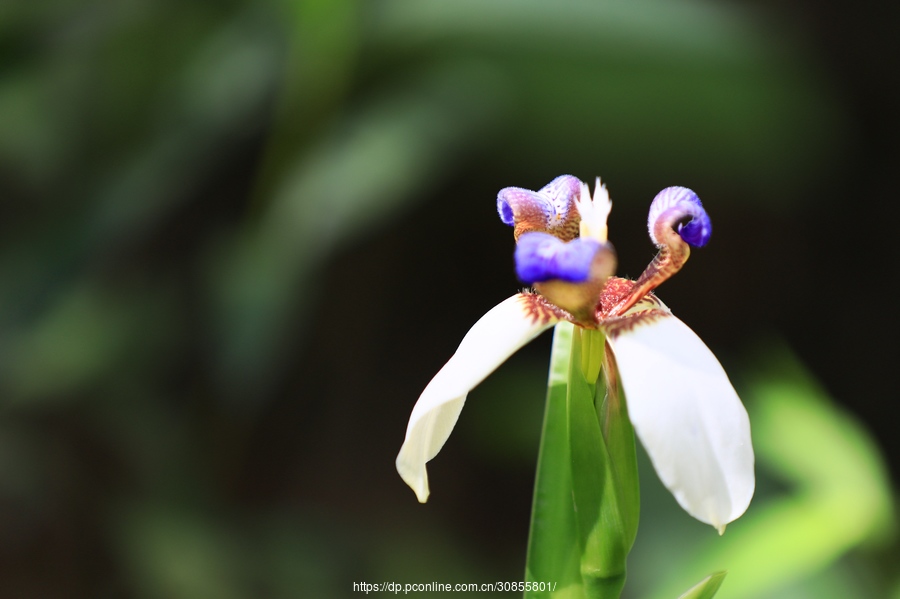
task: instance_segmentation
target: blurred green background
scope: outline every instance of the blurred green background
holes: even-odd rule
[[[749,512],[722,537],[681,512],[644,462],[643,511],[626,597],[672,597],[715,569],[730,570],[718,598],[900,597],[900,547],[893,530],[900,451],[895,365],[900,327],[889,296],[899,213],[894,186],[900,148],[898,18],[872,0],[851,10],[836,2],[589,1],[239,0],[52,0],[32,4],[8,0],[0,8],[0,598],[239,598],[352,597],[354,582],[484,582],[521,580],[549,349],[549,335],[527,347],[472,393],[455,434],[431,468],[433,498],[422,507],[392,467],[416,396],[479,316],[520,287],[512,270],[513,237],[495,215],[495,192],[511,185],[536,189],[560,174],[604,178],[615,204],[609,226],[623,276],[637,276],[655,253],[644,228],[648,203],[662,187],[685,184],[699,193],[714,220],[713,239],[659,295],[718,354],[752,413],[760,487]]]

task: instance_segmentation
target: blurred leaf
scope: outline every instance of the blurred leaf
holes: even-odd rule
[[[150,348],[150,342],[158,342],[167,329],[148,317],[161,316],[155,309],[162,297],[144,293],[124,301],[123,295],[109,292],[96,285],[85,283],[59,295],[55,302],[29,326],[20,323],[0,343],[0,368],[5,386],[12,391],[11,398],[18,401],[55,397],[71,397],[73,393],[122,367],[123,359]],[[143,336],[145,345],[135,348],[132,340]]]
[[[61,115],[50,106],[41,73],[32,70],[0,78],[0,165],[23,183],[40,188],[50,183],[64,156],[58,140]]]
[[[121,558],[132,578],[139,597],[147,599],[236,599],[245,596],[239,585],[241,568],[239,546],[228,530],[219,523],[199,514],[158,506],[142,506],[124,512],[115,533],[122,550]]]
[[[627,3],[567,1],[563,2],[517,1],[428,3],[394,0],[377,13],[372,43],[390,57],[413,53],[438,56],[450,52],[473,51],[494,68],[511,101],[504,121],[509,133],[495,139],[503,162],[549,173],[594,170],[602,162],[606,177],[644,176],[651,171],[658,179],[712,177],[754,189],[757,208],[780,209],[779,199],[810,180],[821,166],[835,162],[844,125],[839,109],[804,66],[801,54],[759,16],[729,3],[645,0]],[[552,154],[537,148],[553,148]]]
[[[726,572],[718,572],[709,576],[677,598],[680,599],[712,599],[716,594],[726,575]]]
[[[409,88],[372,102],[297,158],[280,182],[263,215],[225,256],[216,256],[212,301],[216,326],[221,335],[220,374],[228,394],[254,388],[258,393],[273,371],[280,369],[277,350],[285,343],[285,323],[292,321],[292,315],[305,313],[306,302],[318,292],[315,283],[321,263],[341,244],[356,242],[385,224],[410,202],[417,199],[445,171],[446,163],[459,149],[460,145],[494,110],[489,93],[477,99],[460,96],[458,90],[484,78],[484,72],[464,66],[452,65],[445,69],[438,69]]]
[[[288,510],[266,514],[262,522],[252,528],[259,533],[249,542],[242,543],[244,567],[253,572],[253,586],[241,596],[251,599],[255,597],[270,597],[277,599],[306,596],[315,597],[336,597],[345,595],[352,586],[349,580],[356,574],[355,569],[363,547],[349,549],[355,537],[348,535],[349,523],[327,514],[320,514],[310,506],[295,507]]]
[[[251,9],[227,22],[204,39],[189,60],[171,80],[161,97],[152,133],[131,155],[115,160],[95,194],[96,202],[84,231],[91,252],[100,253],[154,233],[175,209],[193,199],[201,186],[229,155],[228,147],[257,126],[255,122],[265,111],[277,82],[277,68],[280,63],[279,38],[274,39]]]
[[[358,61],[362,4],[351,0],[282,0],[288,49],[276,111],[275,120],[256,190],[258,201],[266,201],[299,153],[304,151],[332,121],[339,112],[347,92],[353,81],[353,68]]]

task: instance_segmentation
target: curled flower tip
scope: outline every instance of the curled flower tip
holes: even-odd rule
[[[578,236],[579,214],[575,207],[575,203],[581,191],[582,182],[572,175],[564,175],[556,178],[538,191],[533,191],[515,187],[504,188],[498,193],[497,202],[498,213],[503,223],[514,227],[514,235],[517,241],[521,235],[528,232],[545,232],[567,241]]]
[[[648,227],[651,239],[660,251],[640,276],[629,294],[610,310],[609,316],[621,315],[647,294],[680,270],[689,257],[691,247],[701,247],[707,243],[711,235],[711,222],[698,197],[692,190],[682,187],[668,187],[657,194],[651,205],[648,217]]]
[[[602,242],[607,241],[607,221],[612,205],[607,189],[597,176],[593,198],[591,195],[587,184],[582,182],[580,197],[575,203],[581,219],[580,226],[580,237],[589,238]]]
[[[580,322],[587,325],[596,324],[596,306],[606,281],[615,272],[616,262],[615,252],[610,244],[584,238],[578,238],[566,243],[549,234],[532,232],[521,236],[517,245],[515,254],[516,272],[522,282],[534,285],[537,290],[552,303],[569,312]]]
[[[688,188],[675,186],[666,188],[657,194],[651,205],[648,217],[648,227],[651,239],[657,246],[670,245],[671,241],[667,239],[671,231],[675,231],[683,241],[694,247],[704,247],[711,237],[711,222],[697,194]]]

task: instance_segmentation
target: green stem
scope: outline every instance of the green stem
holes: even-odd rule
[[[545,413],[539,451],[526,565],[526,582],[549,583],[557,591],[581,587],[578,544],[574,541],[577,535],[572,499],[566,404],[570,357],[573,340],[573,324],[560,322],[555,328]],[[550,590],[530,590],[525,592],[526,599],[544,599],[552,596]],[[579,599],[585,596],[576,594]]]
[[[598,380],[603,362],[605,353],[605,337],[604,333],[598,330],[586,329],[579,328],[576,332],[581,336],[581,371],[586,381],[591,388],[594,389]]]
[[[640,494],[634,429],[629,418],[626,399],[618,380],[618,374],[613,353],[606,347],[603,359],[603,383],[597,387],[605,391],[603,395],[596,398],[602,433],[607,447],[621,511],[621,515],[625,529],[626,539],[629,551],[634,542],[639,522]]]
[[[624,585],[627,555],[633,543],[637,524],[638,500],[634,439],[624,402],[613,375],[614,367],[606,353],[605,337],[601,331],[580,329],[567,323],[556,326],[546,409],[538,461],[525,581],[555,583],[555,592],[527,591],[524,597],[533,599],[557,596],[576,599],[617,599]],[[601,366],[609,372],[601,380]]]
[[[594,400],[596,389],[585,375],[585,369],[590,377],[595,370],[599,375],[599,366],[590,363],[584,356],[597,346],[593,337],[598,331],[583,331],[580,336],[573,338],[567,397],[568,437],[571,460],[572,493],[577,525],[577,541],[581,550],[580,567],[584,596],[593,599],[615,599],[619,597],[625,581],[625,563],[627,556],[614,479]]]

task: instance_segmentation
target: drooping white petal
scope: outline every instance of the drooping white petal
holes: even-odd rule
[[[426,463],[438,453],[453,429],[469,392],[515,352],[561,319],[545,306],[539,296],[528,294],[518,294],[500,303],[479,319],[465,336],[456,352],[425,388],[413,409],[404,441],[396,461],[396,467],[401,477],[415,492],[420,502],[427,501],[429,490]]]
[[[741,516],[748,506],[755,488],[754,459],[747,413],[719,362],[697,335],[682,322],[670,314],[660,314],[655,317],[636,321],[634,327],[624,327],[607,337],[614,353],[631,421],[661,480],[685,510],[696,518],[717,528],[721,535],[726,524]]]

